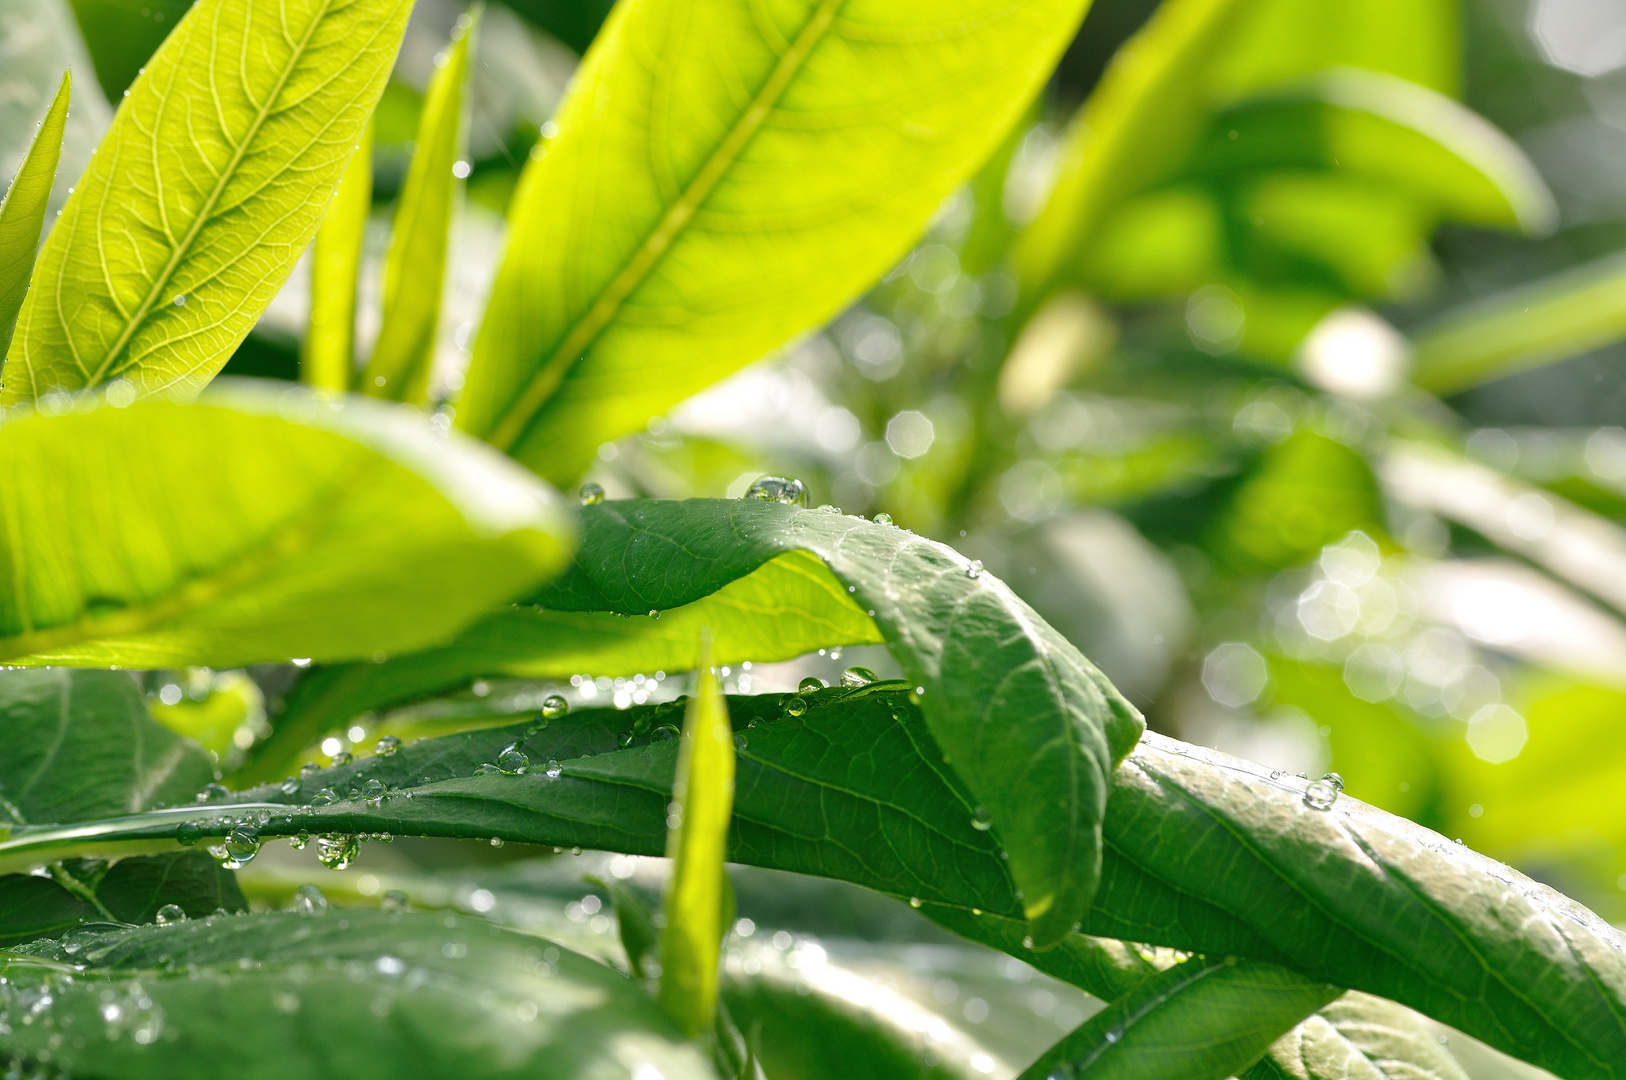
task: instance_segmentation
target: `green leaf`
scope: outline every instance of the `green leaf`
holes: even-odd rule
[[[311,306],[309,322],[301,353],[301,379],[313,388],[337,392],[349,390],[354,375],[354,346],[358,280],[372,193],[372,124],[365,125],[332,201],[313,241],[311,267]]]
[[[64,943],[46,942],[0,955],[0,1010],[14,1012],[50,995],[33,1024],[14,1023],[0,1039],[0,1053],[43,1057],[76,1075],[126,1078],[214,1078],[223,1075],[261,1080],[293,1076],[350,1080],[404,1076],[453,1076],[475,1078],[640,1078],[656,1073],[670,1080],[701,1080],[715,1074],[641,990],[614,970],[562,947],[474,919],[348,910],[314,917],[287,913],[218,917],[100,934],[82,930]],[[61,1039],[62,1031],[83,1031],[92,1037]]]
[[[1223,1080],[1258,1060],[1282,1034],[1342,992],[1278,966],[1254,961],[1194,958],[1148,979],[1058,1043],[1020,1075],[1019,1080],[1085,1077],[1098,1080]]]
[[[169,387],[193,391],[220,369],[280,287],[318,226],[393,62],[411,5],[403,0],[292,0],[276,8],[240,0],[201,0],[180,22],[137,79],[41,252],[5,368],[0,403],[13,404],[61,388],[71,390],[122,377],[143,393]]]
[[[1626,255],[1615,254],[1478,300],[1444,313],[1418,329],[1413,336],[1414,353],[1413,382],[1436,393],[1449,394],[1525,370],[1560,361],[1626,338]]]
[[[661,613],[658,619],[593,612],[554,611],[526,603],[495,612],[473,624],[445,648],[390,659],[381,664],[363,663],[314,670],[293,689],[270,738],[255,748],[236,778],[243,783],[263,782],[293,771],[310,745],[365,712],[378,711],[466,685],[478,677],[566,678],[584,671],[618,677],[657,671],[688,671],[700,666],[696,647],[702,627],[711,630],[716,664],[785,661],[823,647],[882,644],[881,632],[816,555],[795,550],[775,558],[699,600]]]
[[[1467,1074],[1439,1039],[1409,1010],[1390,1001],[1351,991],[1320,1010],[1278,1041],[1262,1061],[1247,1072],[1242,1080],[1468,1080]]]
[[[360,400],[321,402],[302,391],[238,384],[213,391],[195,406],[153,401],[122,408],[87,401],[60,415],[58,399],[0,426],[0,556],[9,587],[0,593],[0,659],[24,664],[63,663],[151,668],[186,665],[232,666],[302,656],[342,658],[419,647],[446,639],[477,615],[556,571],[568,555],[575,530],[568,514],[533,477],[471,440],[444,438],[418,416]]]
[[[0,99],[0,184],[14,176],[35,136],[36,126],[58,88],[65,68],[74,74],[73,102],[65,126],[58,172],[65,177],[79,177],[112,115],[101,89],[72,6],[67,0],[0,0],[0,24],[5,25],[5,73],[10,91]],[[49,206],[53,212],[67,200],[69,183],[54,188]]]
[[[1341,68],[1312,77],[1273,93],[1250,99],[1217,114],[1205,142],[1196,149],[1190,171],[1215,183],[1233,183],[1250,172],[1334,168],[1391,184],[1415,198],[1441,219],[1536,234],[1550,232],[1557,222],[1557,205],[1536,169],[1515,143],[1478,115],[1441,94],[1389,74]]]
[[[473,43],[481,9],[477,3],[458,23],[453,38],[426,91],[411,164],[398,201],[391,244],[384,263],[382,328],[363,376],[361,389],[370,395],[422,404],[426,399],[434,352],[451,228],[462,184],[453,170],[466,152],[468,107],[465,100]]]
[[[27,942],[43,937],[54,937],[83,923],[111,920],[128,923],[152,923],[162,907],[176,906],[188,917],[202,917],[218,911],[245,912],[248,906],[234,874],[202,851],[169,851],[161,854],[121,859],[110,867],[98,861],[73,860],[50,867],[46,876],[16,874],[0,877],[0,946]]]
[[[57,93],[40,124],[22,164],[0,202],[0,355],[9,348],[17,316],[25,297],[58,164],[68,111],[71,72],[65,71]]]
[[[658,954],[659,934],[650,911],[641,898],[632,888],[615,879],[601,880],[589,877],[590,882],[599,886],[609,895],[617,922],[618,936],[626,956],[630,976],[641,981],[647,977],[647,961]]]
[[[666,922],[662,936],[659,1002],[691,1038],[712,1027],[716,1005],[720,941],[728,926],[723,913],[724,859],[734,790],[735,750],[727,707],[710,664],[709,641],[702,639],[697,691],[686,710],[668,820],[667,854],[673,866],[663,905]]]
[[[647,418],[830,318],[902,256],[940,204],[992,152],[1049,72],[1083,16],[1084,0],[1044,0],[994,8],[976,0],[852,10],[840,0],[797,0],[768,9],[718,0],[639,0],[618,6],[597,40],[556,120],[559,134],[535,150],[514,200],[509,241],[458,409],[457,422],[560,482],[576,477],[602,442],[641,427]]]

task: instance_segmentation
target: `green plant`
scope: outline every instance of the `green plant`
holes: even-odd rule
[[[460,182],[476,12],[462,20],[427,93],[384,272],[384,330],[364,368],[355,363],[356,272],[371,188],[368,127],[406,23],[406,3],[262,6],[201,0],[146,65],[35,260],[66,104],[66,80],[0,212],[0,318],[18,320],[0,380],[0,661],[0,1007],[0,1053],[21,1069],[80,1076],[789,1076],[849,1052],[847,1073],[975,1077],[1002,1067],[988,1054],[916,1053],[903,1027],[852,1021],[853,984],[775,982],[757,953],[719,967],[742,937],[726,862],[857,884],[1108,1003],[1049,1049],[1033,1045],[1023,1077],[1314,1078],[1465,1075],[1419,1012],[1569,1080],[1616,1077],[1626,1068],[1626,949],[1617,930],[1555,891],[1422,827],[1344,795],[1342,778],[1289,776],[1156,733],[1102,672],[980,561],[891,523],[809,506],[802,481],[763,476],[741,500],[608,499],[590,483],[572,510],[542,480],[575,485],[604,444],[833,315],[892,268],[955,190],[1014,157],[1011,138],[1088,5],[623,0],[596,39],[555,123],[526,161],[509,214],[509,239],[460,396],[435,391],[433,345]],[[1547,192],[1512,145],[1453,102],[1436,54],[1394,71],[1361,52],[1401,9],[1428,41],[1446,5],[1351,5],[1340,54],[1283,56],[1294,7],[1237,0],[1173,0],[1132,43],[1086,107],[1049,207],[1024,234],[982,220],[987,264],[1013,267],[1020,287],[998,322],[1019,344],[1001,368],[969,366],[978,451],[921,505],[940,523],[960,520],[1015,451],[1000,430],[1061,386],[1020,342],[1099,305],[1200,293],[1185,315],[1213,386],[1230,349],[1285,366],[1329,312],[1428,277],[1423,240],[1441,219],[1534,232],[1551,225]],[[365,887],[342,909],[313,887],[235,874],[283,838],[337,871],[397,836],[550,847],[672,858],[663,905],[614,874],[588,896],[612,902],[620,941],[505,927],[492,889],[448,899],[426,875],[410,897]],[[1241,583],[1305,560],[1376,517],[1376,487],[1361,452],[1323,431],[1290,429],[1261,447],[1228,415],[1220,453],[1249,458],[1202,527]],[[314,240],[316,286],[300,387],[231,381],[206,388]],[[903,677],[885,680],[861,665],[779,694],[722,693],[730,669],[880,644]],[[1419,380],[1450,379],[1564,347],[1552,331],[1491,356],[1467,316],[1438,333]],[[1381,459],[1397,476],[1463,468],[1403,400],[1386,414]],[[612,708],[586,673],[633,680]],[[1286,411],[1265,393],[1253,395],[1255,431]],[[1181,458],[1138,494],[1202,471]],[[665,692],[666,672],[695,672],[687,698]],[[576,679],[575,701],[537,688]]]

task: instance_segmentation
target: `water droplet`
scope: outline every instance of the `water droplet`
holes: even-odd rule
[[[231,791],[223,785],[218,783],[210,783],[203,788],[196,798],[198,803],[208,803],[222,801],[230,797]]]
[[[877,524],[889,526],[893,524],[893,520],[889,513],[881,512],[873,516],[872,521]]]
[[[1282,770],[1272,770],[1269,775],[1271,780],[1278,780],[1283,775],[1284,775]]]
[[[304,884],[297,889],[292,899],[292,910],[300,915],[311,916],[319,916],[325,914],[330,906],[327,898],[320,888],[313,884]]]
[[[1328,772],[1320,779],[1334,788],[1341,795],[1345,787],[1345,782],[1341,775],[1335,772]]]
[[[981,560],[972,560],[967,567],[967,576],[973,579],[979,578],[982,574],[985,566]]]
[[[666,741],[677,739],[681,734],[680,730],[676,726],[669,724],[663,724],[656,728],[652,734],[652,739],[656,741]]]
[[[502,770],[495,764],[487,762],[476,766],[475,771],[475,775],[493,775],[502,773]]]
[[[172,903],[161,906],[155,914],[155,922],[161,926],[171,925],[184,921],[187,917],[185,911],[178,905]]]
[[[333,804],[339,801],[337,794],[330,788],[324,788],[317,791],[311,800],[311,805],[328,805]]]
[[[340,751],[331,756],[331,765],[334,767],[339,767],[350,764],[354,757],[349,751]]]
[[[306,762],[300,766],[299,774],[301,778],[307,778],[316,772],[320,771],[320,766],[313,762]]]
[[[992,827],[992,821],[991,816],[985,807],[979,806],[974,809],[971,821],[972,827],[979,831],[989,831]]]
[[[807,702],[801,696],[797,695],[790,698],[784,703],[784,710],[787,715],[793,717],[799,717],[805,714],[807,707]]]
[[[386,792],[385,785],[379,780],[375,778],[370,780],[364,785],[363,792],[364,800],[369,806],[377,807],[381,805]]]
[[[807,507],[807,493],[805,485],[799,479],[774,476],[763,476],[752,484],[744,497],[783,504],[803,507]]]
[[[876,681],[877,677],[872,670],[861,666],[852,666],[843,671],[841,678],[841,684],[845,687],[861,687],[866,686]]]
[[[617,738],[618,745],[622,748],[630,747],[635,738],[635,734],[633,730],[629,729],[620,733]]]
[[[307,844],[310,838],[308,831],[302,830],[289,839],[289,844],[295,850],[303,850]]]
[[[502,838],[498,837],[492,837],[489,842],[490,846],[494,848],[500,848],[504,846],[504,842]]]
[[[544,719],[556,719],[567,714],[570,706],[564,697],[557,695],[550,695],[543,700],[541,708],[541,714]]]
[[[596,505],[603,502],[605,498],[605,491],[601,484],[594,482],[589,482],[582,485],[579,495],[581,505],[585,506]]]
[[[505,773],[512,774],[517,774],[526,770],[530,763],[528,757],[521,750],[518,743],[513,743],[506,747],[499,753],[496,763],[498,768]]]
[[[1105,1040],[1110,1044],[1115,1044],[1122,1038],[1124,1033],[1122,1028],[1118,1026],[1114,1026],[1105,1032]]]
[[[733,743],[737,751],[742,751],[746,749],[748,745],[748,741],[745,735],[736,733],[733,737]]]
[[[196,844],[203,835],[203,829],[195,822],[183,822],[177,825],[175,839],[180,845],[189,847]]]
[[[406,893],[393,889],[385,892],[380,899],[380,907],[382,911],[400,912],[409,910],[409,899]]]
[[[220,844],[209,849],[210,854],[226,869],[238,869],[250,862],[257,854],[261,846],[258,834],[253,828],[239,827],[231,830]]]
[[[284,780],[280,786],[280,790],[285,794],[290,796],[295,795],[299,792],[302,786],[302,781],[297,777],[289,777]]]
[[[1022,946],[1026,949],[1032,950],[1034,943],[1034,939],[1030,936],[1025,936],[1022,940]]]
[[[562,774],[562,768],[560,762],[555,759],[549,759],[545,765],[545,775],[551,779],[556,779]]]
[[[1303,803],[1313,809],[1325,811],[1331,808],[1335,803],[1339,794],[1339,789],[1332,784],[1324,780],[1317,780],[1312,782],[1306,787],[1303,797]]]
[[[342,870],[348,868],[359,853],[359,839],[352,835],[324,835],[316,837],[316,850],[318,861],[330,870]]]
[[[173,299],[173,304],[178,307],[184,306],[187,301],[187,297],[183,294],[176,294]]]
[[[392,735],[387,735],[379,738],[375,744],[374,751],[375,755],[385,757],[393,755],[399,750],[402,744],[400,738]]]
[[[824,512],[839,514],[843,512],[838,505],[828,504],[821,504],[817,509]]]
[[[812,693],[825,688],[825,684],[822,679],[814,676],[809,676],[801,680],[798,684],[797,690],[799,694],[803,694]]]
[[[910,907],[918,909],[922,906],[922,900],[917,897],[910,897],[909,902]]]

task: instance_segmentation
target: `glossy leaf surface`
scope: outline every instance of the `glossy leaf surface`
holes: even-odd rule
[[[510,214],[511,235],[458,410],[458,422],[558,481],[573,480],[601,444],[827,319],[896,262],[939,206],[999,143],[1070,38],[1085,8],[1084,0],[1048,0],[1004,6],[961,0],[923,7],[862,0],[801,0],[759,7],[716,0],[637,0],[614,10],[557,118],[558,134],[534,153]]]
[[[513,464],[472,441],[441,437],[419,416],[356,400],[320,403],[305,392],[241,384],[217,389],[196,405],[151,402],[10,418],[0,429],[0,543],[11,586],[0,595],[0,656],[12,662],[156,667],[189,664],[228,666],[300,656],[350,657],[423,645],[447,637],[487,608],[529,588],[564,564],[573,539],[573,523],[552,494]]]
[[[653,1002],[623,975],[574,952],[479,920],[361,911],[321,915],[273,914],[226,916],[98,934],[82,931],[65,943],[46,942],[0,955],[0,1012],[15,1016],[49,995],[31,1024],[15,1023],[0,1038],[0,1050],[32,1056],[44,1050],[53,1064],[83,1075],[129,1078],[213,1078],[224,1074],[256,1080],[294,1076],[351,1080],[425,1075],[482,1078],[641,1078],[656,1072],[670,1080],[698,1080],[715,1076],[700,1054],[680,1037]]]
[[[318,226],[393,62],[411,5],[403,0],[291,0],[275,7],[242,0],[203,0],[187,13],[137,79],[42,250],[3,373],[0,401],[12,405],[61,388],[71,390],[121,378],[143,392],[169,387],[193,391],[219,370],[283,283]]]

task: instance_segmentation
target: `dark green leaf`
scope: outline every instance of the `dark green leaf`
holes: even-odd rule
[[[105,871],[96,887],[97,900],[119,921],[136,924],[153,922],[160,908],[170,905],[179,906],[187,917],[199,918],[221,910],[231,913],[248,911],[248,905],[233,872],[222,867],[213,857],[202,851],[180,851],[120,860]]]
[[[15,1017],[49,995],[31,1023],[13,1022],[0,1037],[0,1051],[31,1057],[47,1050],[52,1064],[76,1075],[127,1078],[282,1080],[291,1077],[367,1080],[413,1076],[507,1078],[648,1077],[653,1070],[669,1080],[700,1080],[714,1075],[700,1054],[682,1040],[652,1001],[622,975],[569,950],[476,920],[350,910],[319,916],[284,914],[232,916],[99,934],[88,931],[0,956],[0,1013]]]
[[[12,945],[58,935],[82,923],[106,918],[91,902],[76,895],[51,877],[31,874],[9,874],[0,876],[0,947]]]
[[[1020,1075],[1019,1080],[1088,1077],[1092,1080],[1223,1080],[1256,1061],[1287,1030],[1342,992],[1278,966],[1254,961],[1193,958],[1146,980],[1048,1051]]]
[[[9,348],[17,316],[26,294],[55,177],[66,124],[71,80],[70,72],[64,72],[56,96],[47,110],[23,161],[0,203],[0,356]]]
[[[0,659],[16,662],[154,667],[189,664],[223,666],[300,657],[351,657],[428,645],[451,635],[479,613],[531,587],[562,565],[574,538],[572,518],[536,479],[472,440],[446,439],[420,417],[361,400],[319,401],[302,390],[240,384],[216,389],[194,406],[150,400],[124,409],[105,403],[60,414],[60,402],[0,426],[0,566],[11,566],[10,587],[0,594]]]

